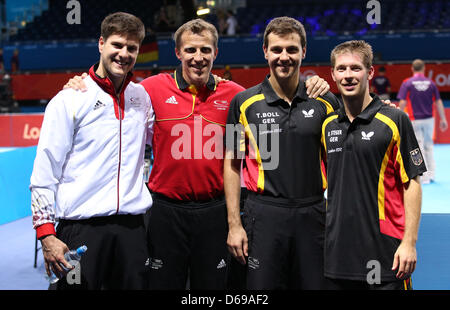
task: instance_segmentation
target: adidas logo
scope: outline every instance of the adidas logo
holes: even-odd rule
[[[302,110],[302,114],[303,113],[305,118],[312,118],[314,113],[314,109],[309,110],[308,112],[304,110]]]
[[[177,100],[176,100],[175,96],[172,96],[166,100],[165,103],[174,104],[178,104]]]
[[[366,134],[364,131],[361,132],[362,136],[362,140],[366,140],[370,141],[370,139],[374,134],[374,132],[372,131]]]
[[[225,263],[224,259],[222,259],[217,266],[217,269],[220,269],[226,267],[226,263]]]
[[[105,105],[105,104],[98,100],[95,104],[93,109],[96,110],[101,107],[104,107]]]

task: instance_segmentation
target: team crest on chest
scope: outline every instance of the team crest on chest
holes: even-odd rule
[[[216,109],[218,110],[222,110],[227,111],[229,107],[229,103],[225,100],[214,100],[213,104]]]

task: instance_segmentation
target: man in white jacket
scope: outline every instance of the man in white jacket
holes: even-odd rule
[[[88,91],[81,93],[68,89],[61,91],[51,100],[46,109],[31,180],[33,225],[42,244],[46,270],[49,275],[51,270],[61,277],[65,274],[61,266],[72,267],[64,258],[65,252],[85,244],[89,249],[82,257],[80,266],[81,274],[81,285],[71,285],[63,279],[58,282],[58,289],[82,288],[89,289],[141,289],[146,287],[146,263],[148,256],[146,245],[143,215],[152,206],[152,199],[144,183],[143,174],[145,143],[152,140],[153,114],[150,98],[142,86],[131,82],[131,71],[134,66],[145,32],[144,24],[136,17],[127,13],[113,13],[102,21],[99,43],[100,61],[89,70],[89,77],[85,79]],[[59,223],[55,232],[55,223],[58,219]]]

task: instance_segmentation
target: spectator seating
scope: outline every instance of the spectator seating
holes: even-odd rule
[[[247,5],[237,9],[236,15],[239,25],[239,34],[261,34],[269,21],[274,17],[286,15],[296,18],[304,24],[308,36],[379,33],[393,32],[430,31],[450,31],[450,1],[442,0],[381,0],[381,23],[372,25],[367,24],[366,17],[371,9],[366,7],[368,1],[346,0],[307,0],[303,1],[289,0],[247,0]],[[10,39],[14,41],[96,39],[99,35],[100,23],[103,16],[119,10],[132,13],[140,17],[146,26],[152,26],[154,22],[154,16],[163,3],[163,0],[141,1],[104,0],[92,1],[82,1],[81,25],[69,25],[66,21],[66,14],[60,12],[70,12],[65,6],[67,1],[50,0],[49,9],[35,19]],[[205,18],[217,26],[218,20],[213,14]]]

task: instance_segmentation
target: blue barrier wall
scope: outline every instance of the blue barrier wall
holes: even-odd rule
[[[368,41],[373,47],[375,54],[381,57],[382,61],[410,61],[416,58],[421,58],[425,60],[450,60],[450,33],[410,33],[408,34],[386,34],[351,36],[317,36],[308,38],[306,58],[303,62],[310,63],[329,63],[329,56],[332,48],[341,42],[354,39],[362,39]],[[5,69],[10,70],[10,59],[15,48],[19,48],[20,70],[49,70],[82,69],[88,68],[99,59],[97,40],[80,42],[58,42],[10,45],[4,45]],[[218,65],[234,64],[239,65],[266,65],[263,53],[261,36],[243,36],[241,37],[228,37],[219,39],[219,54],[214,64]],[[147,65],[157,64],[162,67],[173,67],[179,64],[174,52],[174,43],[170,38],[158,40],[159,52],[159,61]]]
[[[29,184],[36,152],[36,146],[32,147],[20,148],[4,152],[0,152],[0,224],[8,223],[27,216],[31,216],[31,207],[30,203],[31,199],[31,194],[29,190]]]

